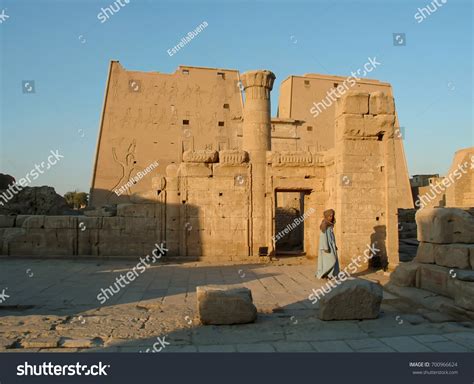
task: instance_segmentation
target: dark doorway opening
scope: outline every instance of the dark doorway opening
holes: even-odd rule
[[[304,222],[303,218],[304,208],[304,191],[276,191],[275,198],[275,247],[276,255],[284,256],[285,255],[300,255],[304,254]]]

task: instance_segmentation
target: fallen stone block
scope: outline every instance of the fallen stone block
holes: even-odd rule
[[[213,286],[198,286],[196,290],[197,294],[197,303],[198,315],[202,324],[226,325],[233,324],[241,324],[253,322],[257,319],[257,311],[252,299],[251,291],[247,288],[234,288],[230,289],[225,287]]]
[[[474,217],[464,210],[456,208],[425,208],[419,209],[416,214],[417,230],[417,237],[419,241],[441,244],[462,243],[467,243],[474,244]]]
[[[421,242],[418,247],[416,256],[414,260],[415,261],[419,263],[435,264],[434,252],[433,248],[434,244],[425,242]]]
[[[405,263],[400,263],[396,268],[390,275],[390,281],[396,285],[406,287],[412,287],[416,286],[416,278],[419,267],[419,264],[416,262],[407,262]]]
[[[380,284],[361,279],[355,279],[342,282],[319,300],[320,305],[319,310],[319,318],[322,320],[350,320],[373,319],[378,317],[381,303],[383,296],[383,290]]]
[[[433,244],[433,251],[435,262],[437,265],[454,268],[467,269],[471,269],[469,258],[469,253],[474,251],[474,244],[449,244],[445,245],[437,244]]]

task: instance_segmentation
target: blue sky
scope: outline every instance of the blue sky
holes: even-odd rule
[[[101,9],[113,4],[114,0],[66,1],[16,0],[0,2],[0,13],[4,10],[9,17],[0,24],[1,59],[0,172],[14,175],[17,179],[29,172],[37,162],[45,161],[51,150],[59,150],[65,157],[32,185],[53,185],[60,194],[70,190],[89,190],[100,116],[109,60],[119,60],[126,69],[146,71],[173,72],[179,64],[227,68],[243,71],[254,69],[271,69],[277,77],[272,100],[275,115],[280,82],[290,74],[323,73],[346,76],[364,64],[370,56],[382,63],[370,76],[392,84],[401,126],[405,127],[405,148],[410,174],[446,173],[456,150],[474,145],[472,78],[473,25],[473,1],[467,0],[438,0],[442,6],[420,23],[414,18],[418,8],[431,4],[432,0],[362,1],[269,1],[253,2],[231,1],[146,1],[132,0],[102,24],[97,16]],[[177,44],[183,36],[205,20],[209,25],[201,34],[171,58],[166,51]],[[406,46],[394,46],[392,33],[406,33]],[[22,81],[34,80],[35,93],[23,93]]]

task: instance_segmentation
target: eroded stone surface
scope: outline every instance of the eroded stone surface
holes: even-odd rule
[[[369,319],[373,319],[378,317],[383,294],[382,287],[378,284],[370,282],[366,280],[358,279],[344,281],[320,299],[319,318],[322,320],[346,320]]]
[[[247,288],[237,288],[231,289],[223,287],[208,287],[205,286],[196,288],[198,314],[201,322],[204,324],[213,324],[217,325],[230,324],[241,324],[255,321],[257,315],[257,311],[252,299],[251,291]]]
[[[416,217],[418,232],[418,241],[441,244],[462,243],[467,243],[474,244],[474,217],[465,211],[457,208],[424,208],[417,211]]]

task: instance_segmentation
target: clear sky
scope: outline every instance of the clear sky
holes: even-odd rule
[[[70,190],[89,190],[109,60],[119,60],[127,70],[174,72],[178,65],[204,66],[237,69],[242,72],[253,69],[270,69],[278,76],[271,96],[275,115],[280,82],[291,74],[320,73],[346,76],[363,65],[370,56],[382,63],[369,77],[392,83],[401,127],[405,127],[405,149],[410,174],[447,173],[456,150],[474,145],[473,112],[473,0],[438,0],[438,7],[434,0],[289,1],[157,1],[121,0],[120,10],[103,23],[97,18],[102,9],[114,4],[115,0],[70,0],[66,1],[17,0],[0,2],[1,86],[0,173],[10,173],[18,179],[47,158],[51,150],[57,150],[65,157],[31,185],[52,185],[62,194]],[[167,51],[205,20],[209,26],[175,55],[169,56]],[[428,6],[437,10],[419,23],[415,17],[418,8]],[[406,46],[393,46],[393,33],[406,33]]]

